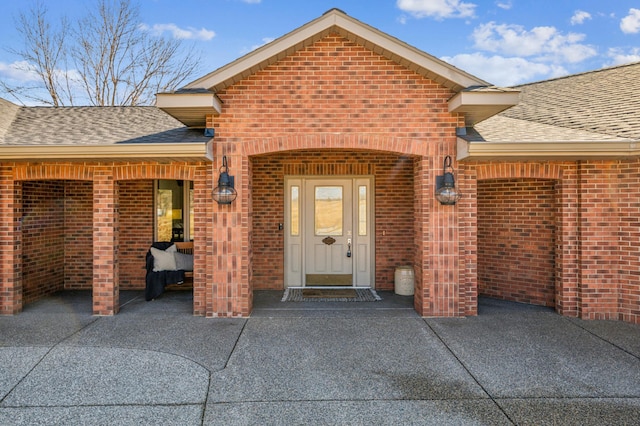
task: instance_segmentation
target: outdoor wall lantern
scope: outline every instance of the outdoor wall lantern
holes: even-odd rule
[[[455,205],[461,196],[461,194],[455,189],[455,180],[452,172],[446,170],[450,169],[453,171],[451,164],[451,157],[447,155],[444,160],[443,171],[443,175],[437,176],[436,179],[436,199],[443,205]]]
[[[222,166],[220,169],[220,174],[217,187],[212,190],[212,197],[219,205],[227,205],[232,203],[237,197],[237,192],[234,187],[234,177],[228,175],[228,169],[226,156],[223,156],[223,161]]]

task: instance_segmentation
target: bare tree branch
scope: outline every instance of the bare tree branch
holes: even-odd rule
[[[24,73],[35,73],[46,91],[50,97],[49,99],[36,95],[28,95],[33,91],[31,86],[25,86],[13,87],[11,92],[30,100],[41,101],[47,104],[58,106],[64,105],[66,96],[65,90],[67,77],[65,72],[61,70],[61,66],[66,62],[66,41],[69,31],[69,26],[66,20],[62,19],[57,29],[53,29],[47,18],[47,10],[41,2],[37,2],[33,8],[27,13],[21,13],[17,19],[17,30],[23,36],[24,47],[20,50],[10,50],[28,64],[28,68],[24,69]]]
[[[0,82],[0,89],[17,99],[28,100],[58,106],[82,102],[94,105],[132,105],[151,104],[157,92],[175,89],[195,72],[199,59],[192,48],[185,48],[180,40],[166,39],[152,36],[141,28],[138,5],[132,5],[131,0],[96,0],[96,7],[72,27],[64,20],[54,29],[48,20],[45,7],[39,2],[26,14],[21,14],[17,22],[18,28],[24,39],[24,49],[14,52],[36,73],[41,84],[34,87],[25,85],[16,87]],[[49,98],[42,98],[35,89],[45,90]],[[70,70],[67,63],[75,67]]]

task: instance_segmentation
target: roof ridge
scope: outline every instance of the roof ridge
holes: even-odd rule
[[[157,109],[158,107],[154,105],[65,105],[61,106],[47,105],[34,105],[32,106],[18,106],[19,108],[38,109],[71,109],[94,108],[102,108],[106,109],[111,108],[125,108],[129,109],[134,108],[153,108]]]
[[[636,62],[633,62],[606,67],[601,68],[599,69],[586,71],[568,75],[553,78],[549,79],[536,81],[513,86],[509,87],[516,88],[525,87],[535,85],[547,83],[576,77],[610,71],[622,68],[634,66],[640,66],[640,61]]]
[[[9,131],[18,114],[22,107],[11,102],[3,98],[0,98],[0,142],[4,141],[6,135]]]

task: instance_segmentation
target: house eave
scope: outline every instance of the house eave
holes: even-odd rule
[[[579,160],[609,158],[628,158],[640,156],[640,141],[621,141],[617,142],[585,141],[563,142],[492,142],[478,141],[470,142],[461,138],[457,138],[457,161],[487,160]]]
[[[219,116],[222,110],[222,104],[216,95],[212,92],[205,91],[201,93],[158,93],[156,96],[156,106],[189,127],[205,127],[207,115]]]
[[[511,90],[506,91],[495,90],[497,91],[463,91],[458,93],[449,100],[448,105],[449,112],[465,114],[465,125],[471,127],[480,122],[518,104],[519,100],[520,92]]]
[[[212,162],[212,141],[205,143],[176,143],[93,145],[9,145],[0,147],[0,161],[36,161],[40,162],[47,161],[100,161],[104,160],[113,161],[158,161],[162,162],[185,161],[191,162],[200,161]]]

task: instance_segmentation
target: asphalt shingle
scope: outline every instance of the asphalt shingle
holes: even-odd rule
[[[640,98],[636,95],[640,89],[640,63],[635,63],[515,87],[521,91],[519,104],[475,126],[485,141],[497,142],[538,141],[620,141],[640,139]]]
[[[159,143],[206,142],[209,138],[204,137],[202,129],[190,129],[156,107],[129,106],[111,107],[19,107],[5,101],[0,103],[0,116],[5,116],[4,112],[15,112],[12,118],[7,115],[0,124],[0,144],[9,145],[106,145],[124,143]]]

